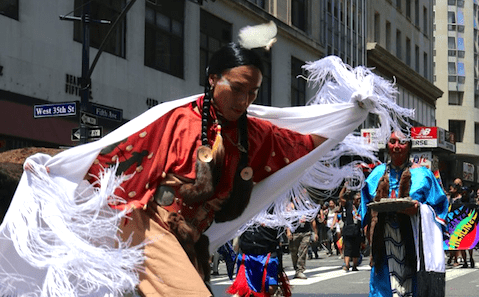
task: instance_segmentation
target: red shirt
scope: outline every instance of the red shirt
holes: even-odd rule
[[[88,172],[96,176],[102,168],[114,165],[118,159],[120,163],[118,173],[135,174],[121,185],[123,189],[117,189],[115,194],[124,199],[125,203],[111,206],[117,208],[142,208],[152,197],[166,174],[173,174],[181,178],[194,180],[196,176],[195,168],[197,147],[201,146],[201,116],[194,110],[195,101],[172,110],[143,129],[129,136],[122,141],[102,150],[97,159]],[[257,183],[288,164],[306,154],[313,149],[313,143],[310,136],[277,127],[264,120],[248,117],[248,164],[253,170],[253,181]],[[185,204],[179,196],[172,205],[165,208],[182,214],[187,222],[191,222],[198,214],[199,209],[204,212],[206,216],[200,215],[204,222],[195,222],[200,233],[207,229],[212,222],[214,217],[215,205],[214,200],[228,198],[233,182],[240,155],[238,148],[232,143],[238,143],[237,127],[236,123],[231,122],[222,125],[221,133],[224,139],[225,155],[221,178],[215,190],[215,194],[207,201],[189,205]],[[215,137],[217,124],[213,123],[208,128],[208,138],[212,147]],[[203,96],[195,102],[201,109]],[[214,110],[211,106],[211,117],[215,120]]]

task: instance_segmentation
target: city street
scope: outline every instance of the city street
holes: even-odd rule
[[[343,261],[336,256],[327,257],[324,251],[321,251],[319,259],[307,260],[307,269],[305,273],[309,278],[305,280],[295,279],[290,280],[292,287],[293,296],[303,297],[314,296],[330,297],[341,296],[350,296],[359,297],[368,296],[369,288],[369,279],[370,273],[369,258],[364,258],[358,272],[345,272],[341,268]],[[477,267],[473,268],[462,268],[462,265],[455,268],[447,266],[446,275],[446,297],[472,297],[478,296],[479,282],[479,270]],[[215,297],[231,296],[225,293],[225,289],[233,282],[228,279],[226,272],[226,267],[224,263],[220,263],[219,276],[212,276],[212,285]],[[291,279],[294,275],[294,271],[292,267],[291,258],[289,254],[285,254],[283,258],[286,272]],[[479,253],[476,249],[474,252],[474,258],[479,260]]]

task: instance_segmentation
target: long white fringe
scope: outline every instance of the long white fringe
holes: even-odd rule
[[[369,69],[364,66],[359,66],[354,68],[342,62],[340,58],[336,56],[329,56],[314,62],[309,62],[302,67],[309,72],[308,81],[313,87],[318,87],[318,92],[307,104],[326,104],[358,101],[373,114],[379,115],[380,124],[378,132],[378,139],[383,140],[390,136],[391,131],[403,131],[408,135],[406,127],[410,127],[406,119],[415,117],[414,110],[399,106],[396,102],[398,91],[394,84],[387,80],[375,74]]]
[[[44,166],[28,161],[31,170],[27,170],[27,177],[33,191],[31,196],[26,198],[21,206],[14,210],[19,219],[10,221],[8,227],[12,240],[19,255],[33,267],[47,269],[43,287],[28,296],[89,296],[108,293],[114,296],[120,296],[124,293],[133,291],[138,281],[138,273],[144,258],[141,246],[129,247],[129,241],[124,242],[120,239],[118,225],[126,213],[111,209],[108,204],[118,199],[113,193],[127,177],[123,176],[115,176],[116,167],[106,169],[100,176],[97,182],[102,187],[95,187],[86,181],[78,187],[76,195],[72,198],[50,178]],[[0,297],[17,293],[13,287],[19,276],[0,274]]]
[[[374,153],[375,148],[366,144],[365,140],[356,135],[350,134],[329,153],[316,162],[299,180],[290,191],[278,199],[271,205],[267,207],[238,231],[237,236],[251,226],[264,225],[272,227],[286,226],[294,231],[298,227],[299,218],[311,221],[317,214],[321,206],[320,202],[332,197],[332,193],[347,179],[349,189],[359,191],[363,185],[364,177],[361,166],[362,161],[355,161],[340,167],[338,159],[342,156],[358,156],[370,162],[378,161]],[[318,88],[316,95],[308,101],[307,105],[347,103],[357,103],[371,113],[378,115],[379,120],[378,133],[378,139],[386,141],[392,131],[403,131],[407,136],[410,125],[406,119],[414,117],[414,110],[401,107],[396,104],[396,96],[398,92],[393,83],[375,74],[364,66],[353,68],[343,63],[339,57],[330,56],[314,62],[309,62],[302,67],[309,72],[308,81],[314,88]],[[292,201],[295,205],[293,210],[291,206]]]

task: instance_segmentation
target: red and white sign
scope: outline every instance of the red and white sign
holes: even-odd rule
[[[361,135],[364,139],[365,143],[370,145],[377,149],[380,149],[385,148],[385,143],[383,140],[379,140],[378,135],[378,130],[380,129],[374,128],[370,128],[366,129],[361,129]]]
[[[412,148],[443,148],[450,151],[455,152],[455,144],[451,143],[448,137],[445,135],[450,133],[441,128],[437,127],[411,127]]]

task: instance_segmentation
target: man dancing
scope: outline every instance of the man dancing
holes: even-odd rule
[[[443,247],[441,226],[444,226],[448,203],[444,192],[431,171],[426,168],[411,164],[409,157],[411,149],[411,141],[400,132],[393,132],[390,137],[386,147],[391,161],[376,167],[367,179],[362,190],[361,213],[363,222],[369,222],[369,234],[372,245],[370,288],[370,296],[417,296],[445,296],[445,263]],[[383,212],[379,213],[371,209],[369,203],[378,202],[383,198],[402,198],[410,197],[415,204],[401,211]]]

